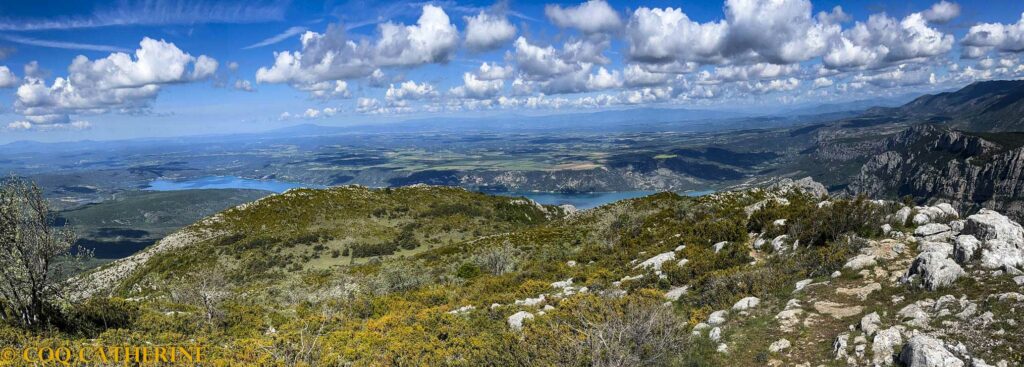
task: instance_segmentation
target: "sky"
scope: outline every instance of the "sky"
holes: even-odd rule
[[[74,2],[46,0],[30,2],[0,2],[0,143],[21,140],[51,141],[176,136],[263,131],[303,123],[330,125],[374,124],[430,117],[485,117],[497,115],[536,115],[632,108],[690,108],[758,111],[811,104],[882,98],[947,90],[981,80],[1014,79],[1024,76],[1024,2],[1017,0],[962,1],[844,1],[808,0],[481,2],[447,0],[435,2],[254,0],[250,1],[167,0]]]

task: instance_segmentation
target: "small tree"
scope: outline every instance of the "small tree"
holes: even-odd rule
[[[224,317],[223,304],[231,294],[230,285],[223,273],[219,270],[219,266],[214,265],[202,268],[190,274],[171,289],[171,296],[174,301],[195,306],[201,310],[209,327],[215,327]]]
[[[27,327],[35,327],[50,323],[57,314],[57,301],[66,296],[66,279],[82,269],[86,259],[90,256],[88,252],[75,246],[75,235],[68,226],[55,227],[56,216],[51,211],[39,188],[33,182],[13,177],[0,184],[0,275],[0,317]]]

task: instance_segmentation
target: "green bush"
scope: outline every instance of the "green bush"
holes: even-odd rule
[[[466,279],[471,279],[476,277],[481,274],[481,269],[476,265],[472,263],[462,263],[457,270],[456,274],[459,278]]]
[[[67,324],[63,328],[69,332],[90,337],[94,337],[108,329],[128,328],[133,325],[141,313],[137,303],[114,297],[94,297],[79,303],[74,303],[66,313]]]

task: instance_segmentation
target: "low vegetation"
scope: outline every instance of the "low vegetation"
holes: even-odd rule
[[[797,280],[826,276],[838,269],[864,245],[865,239],[881,236],[879,226],[897,205],[877,205],[863,198],[827,201],[797,190],[731,192],[695,198],[666,193],[616,203],[574,214],[519,199],[487,196],[453,188],[423,187],[372,190],[356,186],[321,190],[295,190],[223,212],[185,230],[216,234],[191,246],[155,255],[114,289],[79,302],[60,304],[66,322],[31,331],[11,321],[0,327],[0,345],[33,341],[46,343],[133,342],[155,343],[192,342],[213,346],[211,359],[241,363],[279,365],[487,365],[648,366],[759,365],[764,356],[746,356],[752,360],[730,360],[705,338],[690,337],[691,328],[715,310],[726,309],[744,296],[784,300]],[[752,233],[787,237],[800,243],[786,256],[771,256],[776,249],[751,250]],[[643,260],[678,249],[675,260],[662,263],[658,272],[636,268]],[[685,286],[690,290],[666,307],[665,292]],[[510,326],[510,317],[525,309],[531,314],[516,327]]]

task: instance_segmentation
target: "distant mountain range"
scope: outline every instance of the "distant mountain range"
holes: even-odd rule
[[[1010,81],[998,81],[976,82],[956,91],[922,96],[898,108],[878,108],[867,111],[869,115],[899,116],[906,119],[928,122],[940,123],[960,130],[980,132],[1015,131],[1024,130],[1024,80],[1014,80]]]

